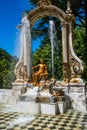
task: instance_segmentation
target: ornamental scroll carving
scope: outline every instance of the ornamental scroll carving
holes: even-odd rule
[[[39,6],[47,5],[51,5],[51,2],[48,0],[41,0],[36,4]]]
[[[64,62],[63,65],[63,74],[64,80],[63,78],[64,82],[68,83],[70,80],[71,76],[69,64],[68,62]]]
[[[70,58],[70,62],[71,74],[71,78],[78,77],[81,75],[84,70],[83,62],[79,59],[76,59],[73,57]]]
[[[17,79],[16,78],[16,82],[24,81],[28,81],[29,79],[28,80],[27,70],[27,66],[25,65],[24,64],[22,61],[19,61],[16,65],[14,71],[15,74]]]

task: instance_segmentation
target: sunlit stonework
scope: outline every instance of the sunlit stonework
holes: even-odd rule
[[[75,53],[73,47],[73,35],[72,31],[73,31],[72,25],[75,20],[74,16],[70,7],[70,2],[69,0],[67,4],[67,8],[66,12],[65,12],[59,8],[51,4],[49,0],[40,0],[37,5],[38,5],[35,9],[31,10],[28,14],[23,13],[22,17],[22,21],[20,25],[18,25],[19,28],[21,33],[20,37],[21,41],[21,51],[19,59],[14,69],[15,75],[16,75],[16,79],[12,84],[13,86],[11,91],[10,89],[10,96],[6,94],[6,98],[3,98],[2,102],[8,102],[13,105],[13,108],[16,107],[18,112],[25,112],[28,114],[35,115],[40,114],[53,115],[62,114],[66,112],[67,110],[71,108],[87,112],[86,105],[86,86],[81,77],[81,73],[82,73],[84,69],[83,62]],[[59,81],[59,79],[55,77],[55,73],[53,73],[52,77],[49,78],[49,65],[48,67],[44,60],[45,59],[41,59],[39,63],[35,66],[32,65],[33,60],[32,55],[32,42],[31,30],[34,25],[38,20],[48,16],[54,17],[60,20],[61,26],[62,40],[61,38],[62,48],[62,60],[63,76],[61,76],[61,81]],[[53,39],[51,39],[54,34],[50,33],[50,41],[51,43]],[[51,28],[53,24],[53,20],[49,22],[49,18],[48,20]],[[53,61],[53,56],[52,59]],[[55,61],[58,62],[60,61]]]
[[[39,6],[50,5],[52,3],[48,0],[41,0],[36,4]]]

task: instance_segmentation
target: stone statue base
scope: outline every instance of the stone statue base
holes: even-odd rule
[[[80,78],[72,78],[70,81],[70,83],[78,84],[82,84],[83,82],[84,81]]]
[[[48,87],[44,86],[40,87],[38,86],[34,86],[33,83],[23,82],[15,82],[11,85],[13,85],[12,92],[11,90],[9,91],[4,90],[3,95],[1,97],[1,101],[4,103],[8,103],[12,105],[12,108],[16,108],[14,109],[19,112],[23,112],[31,114],[44,114],[55,115],[60,113],[64,113],[66,111],[71,107],[76,110],[78,110],[82,111],[87,112],[86,105],[86,87],[84,83],[82,84],[75,84],[69,83],[69,84],[65,86],[61,86],[60,84],[61,82],[56,82],[58,83],[54,86],[51,86],[49,85]],[[63,93],[58,93],[64,91],[64,95],[60,95]],[[50,88],[54,90],[52,91],[49,90]],[[54,94],[53,91],[57,92],[57,93]],[[61,90],[63,90],[62,91],[58,91]],[[59,83],[59,85],[57,84]],[[53,92],[51,93],[49,92]],[[1,92],[2,94],[2,91]]]
[[[12,95],[16,97],[17,98],[22,94],[26,92],[27,90],[27,82],[16,82],[12,83],[13,86],[12,91]]]

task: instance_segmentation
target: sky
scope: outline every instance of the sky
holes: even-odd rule
[[[22,18],[22,14],[25,10],[29,10],[32,9],[32,5],[27,1],[29,0],[0,0],[0,48],[2,48],[6,50],[6,51],[12,55],[17,55],[15,56],[19,55],[16,50],[18,47],[19,49],[19,45],[17,43],[18,32],[17,25],[19,25],[21,22]],[[32,49],[34,50],[38,47],[36,46]]]

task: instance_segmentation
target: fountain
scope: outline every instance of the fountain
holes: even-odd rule
[[[20,82],[20,80],[24,80],[22,81],[26,80],[24,81],[30,80],[32,73],[31,75],[32,71],[32,50],[31,52],[32,48],[31,43],[31,39],[30,24],[28,19],[27,21],[27,16],[24,12],[22,16],[22,23],[21,27],[20,25],[17,27],[21,29],[21,37],[20,35],[21,39],[20,38],[21,42],[21,52],[19,60],[15,67],[15,74],[17,78],[17,80],[15,81]]]
[[[15,67],[16,80],[13,84],[12,82],[13,87],[11,92],[10,90],[10,96],[7,95],[8,100],[5,101],[9,102],[11,104],[12,102],[12,106],[16,108],[16,111],[21,112],[26,112],[30,114],[48,114],[55,115],[59,113],[63,113],[68,109],[70,108],[70,104],[74,109],[79,109],[79,106],[81,106],[81,110],[87,111],[86,110],[86,102],[85,104],[86,98],[86,94],[85,85],[83,81],[79,76],[83,70],[83,62],[78,58],[74,52],[72,44],[72,24],[74,20],[74,17],[70,8],[70,4],[69,1],[68,1],[66,14],[65,12],[64,12],[60,9],[50,4],[49,0],[39,0],[37,8],[31,11],[27,14],[23,14],[22,21],[22,25],[18,25],[21,31],[21,54],[18,62]],[[62,28],[62,46],[63,66],[63,81],[59,81],[53,77],[52,78],[51,80],[47,80],[48,73],[46,69],[46,65],[43,63],[39,64],[40,70],[39,70],[33,74],[32,71],[32,54],[31,33],[31,29],[34,24],[37,20],[47,16],[52,16],[57,18],[60,20]],[[54,59],[53,54],[53,39],[49,38],[52,40],[52,68],[53,70],[52,75],[54,75],[54,71],[53,60]],[[49,21],[52,26],[50,28],[51,30],[53,25],[53,21]],[[32,79],[35,77],[35,80]],[[4,102],[4,99],[3,100],[2,102]],[[81,105],[79,103],[80,101]]]
[[[51,20],[49,21],[50,27],[49,32],[50,36],[51,48],[52,60],[52,76],[54,76],[54,36],[55,38],[54,31],[54,24],[53,20]]]

